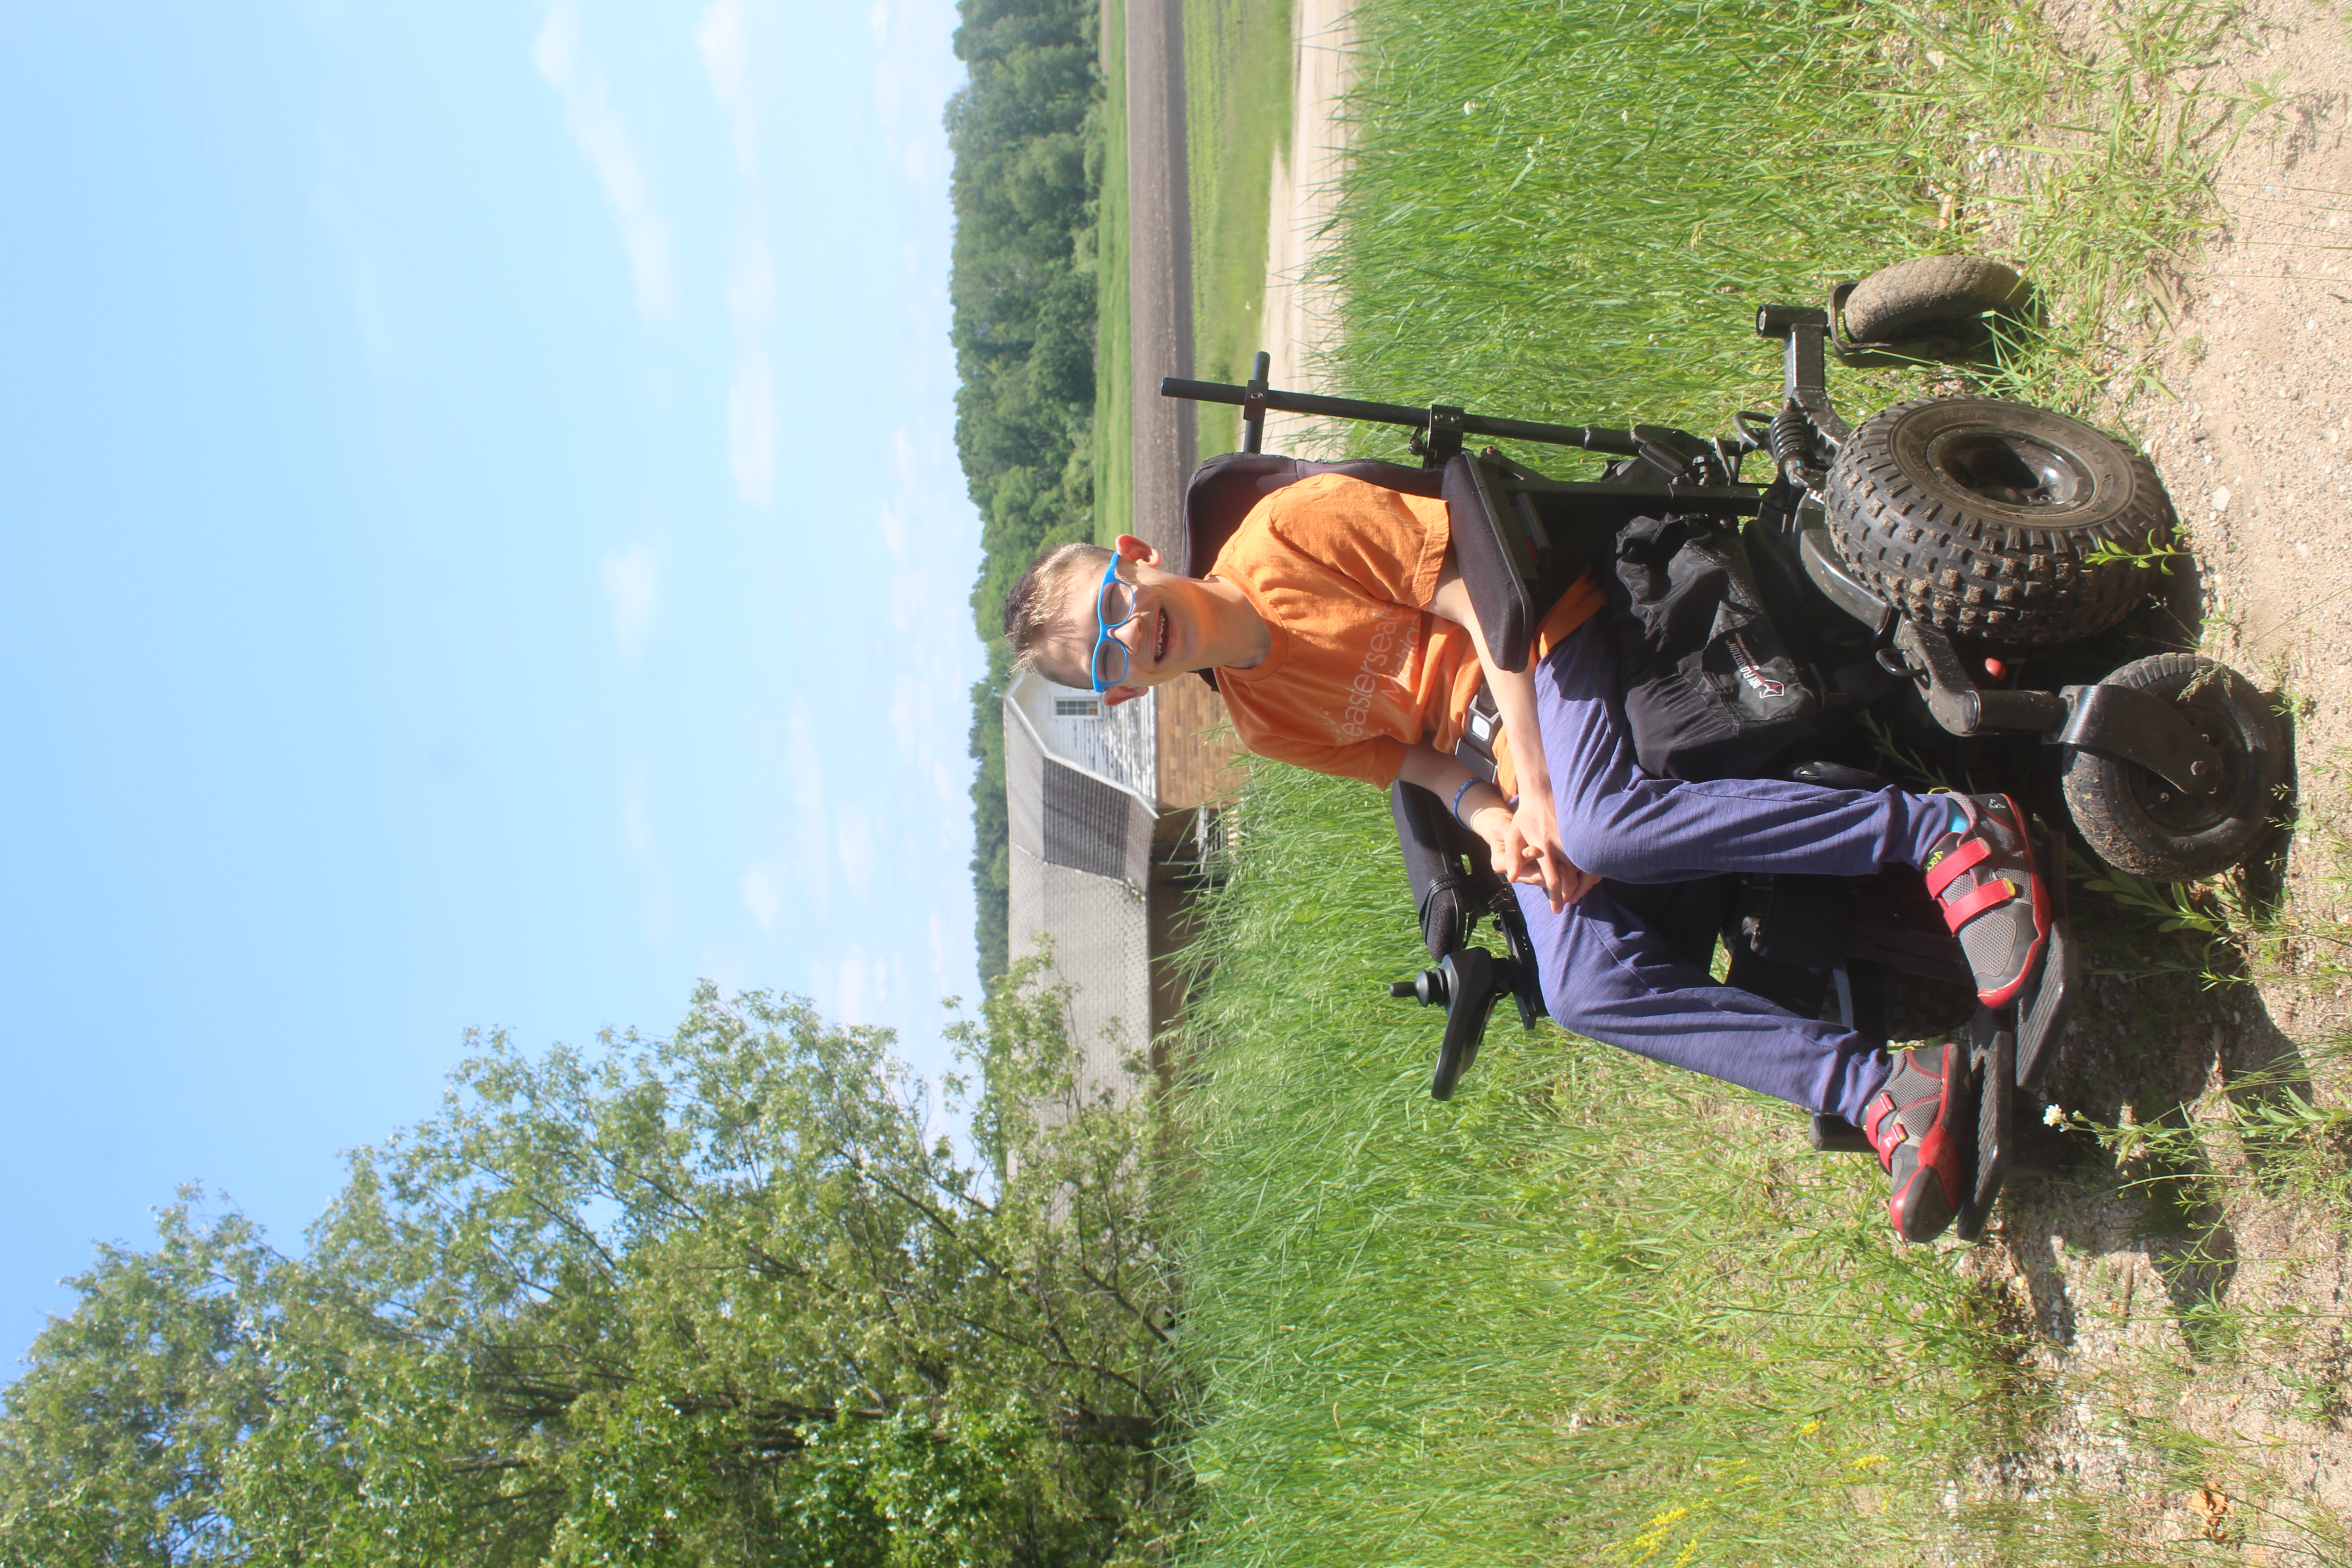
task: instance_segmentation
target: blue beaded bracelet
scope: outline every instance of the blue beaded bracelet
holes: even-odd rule
[[[1466,823],[1459,816],[1459,805],[1465,794],[1479,781],[1474,776],[1458,788],[1453,799],[1452,811],[1458,824],[1466,826]]]

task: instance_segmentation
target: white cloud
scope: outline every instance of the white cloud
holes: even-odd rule
[[[876,73],[875,94],[887,149],[914,183],[944,190],[950,163],[940,108],[962,82],[965,70],[953,55],[950,41],[960,21],[951,0],[908,0],[898,6],[877,0],[867,18],[882,54]]]
[[[749,504],[764,510],[772,502],[777,455],[775,399],[770,361],[763,346],[752,342],[742,346],[727,401],[728,448],[730,472],[739,494]]]
[[[947,749],[932,742],[934,737],[950,732],[959,716],[969,711],[966,703],[951,701],[944,693],[960,695],[971,682],[955,680],[956,669],[935,658],[919,671],[902,673],[894,679],[889,717],[908,774],[927,784],[940,807],[951,813],[961,805],[966,793],[965,763],[950,757]]]
[[[772,325],[775,312],[774,270],[763,231],[748,225],[740,237],[730,272],[728,300],[730,318],[739,331],[748,335],[764,332]]]
[[[828,789],[823,754],[806,701],[795,697],[787,717],[784,776],[791,801],[789,811],[796,854],[787,875],[804,913],[821,921],[830,910],[834,857],[829,838]]]
[[[622,816],[624,842],[646,882],[646,893],[641,911],[641,924],[646,937],[656,943],[667,942],[675,929],[675,910],[667,866],[654,839],[649,802],[649,772],[646,760],[641,756],[632,759],[623,783]]]
[[[934,998],[943,1004],[961,999],[948,994],[949,957],[945,922],[935,909],[928,919],[928,933],[932,972],[932,991]]]
[[[606,79],[588,62],[577,0],[556,0],[548,11],[531,50],[534,66],[562,100],[566,127],[587,159],[615,216],[630,265],[638,311],[646,320],[667,319],[677,312],[677,288],[670,230],[655,205],[648,177],[626,121],[612,105]]]
[[[855,679],[814,671],[806,698],[785,697],[764,744],[778,797],[763,841],[736,860],[749,941],[788,963],[827,1015],[848,1022],[889,1021],[907,1029],[919,1057],[935,1047],[942,994],[972,994],[966,691],[983,668],[967,600],[979,556],[980,527],[954,457],[947,270],[952,237],[942,105],[963,78],[950,44],[958,19],[953,0],[852,0],[848,18],[866,20],[877,45],[866,80],[887,160],[877,171],[873,257],[901,304],[877,356],[898,364],[879,477],[866,517],[868,604],[882,599],[854,648]],[[740,183],[729,221],[725,297],[732,339],[721,386],[729,463],[742,500],[789,515],[791,495],[777,430],[788,404],[799,306],[781,297],[800,274],[793,172],[802,150],[782,142],[796,68],[796,11],[762,0],[696,0],[695,38],[709,89],[731,139]],[[772,585],[780,604],[800,592],[788,569]]]
[[[383,295],[373,254],[362,253],[349,267],[349,281],[354,317],[371,368],[379,374],[398,362],[401,347]]]
[[[695,37],[715,98],[728,121],[738,169],[745,187],[728,283],[728,304],[736,342],[736,360],[726,404],[729,463],[738,492],[748,504],[765,511],[772,503],[778,443],[773,380],[765,340],[775,317],[774,271],[769,247],[760,175],[761,113],[757,50],[761,38],[776,37],[769,8],[748,0],[715,0],[696,27]]]
[[[763,727],[762,746],[778,769],[785,797],[772,819],[767,851],[746,866],[739,878],[739,891],[745,908],[766,936],[794,941],[824,935],[839,863],[828,780],[812,714],[804,700],[795,697],[790,701],[781,736]]]
[[[751,92],[752,9],[746,0],[716,0],[698,25],[693,35],[715,94],[734,132],[734,151],[740,169],[749,179],[757,166],[757,106]]]
[[[754,863],[743,871],[740,880],[740,891],[744,904],[764,933],[773,937],[783,901],[783,892],[771,867],[763,863]]]
[[[852,942],[831,963],[821,961],[811,963],[812,990],[821,1011],[835,1021],[848,1026],[876,1022],[877,1005],[887,998],[887,968],[870,956],[862,945]]]
[[[719,941],[704,945],[698,958],[696,973],[714,984],[723,995],[733,995],[755,985],[755,968],[751,952],[740,942]]]
[[[326,231],[342,264],[355,326],[371,371],[380,375],[401,362],[402,345],[387,298],[371,228],[352,193],[363,183],[353,176],[342,141],[331,128],[320,132],[319,149],[322,169],[320,183],[313,194],[312,211]]]
[[[888,715],[900,756],[901,776],[920,783],[954,822],[965,795],[970,766],[960,731],[963,695],[977,672],[977,649],[971,639],[967,585],[979,552],[977,518],[956,481],[956,469],[943,434],[929,421],[915,429],[901,426],[893,435],[893,480],[890,494],[879,510],[877,530],[889,557],[890,624],[899,638],[900,660],[891,680]]]
[[[875,850],[872,825],[866,812],[855,804],[845,804],[836,814],[835,827],[835,847],[851,893],[863,900],[872,889]]]
[[[656,618],[659,605],[660,560],[652,546],[639,543],[620,554],[605,557],[599,565],[613,632],[624,668],[635,671],[641,663],[645,641]]]

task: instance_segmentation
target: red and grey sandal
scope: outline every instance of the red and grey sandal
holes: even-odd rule
[[[1925,1243],[1941,1234],[1957,1215],[1971,1179],[1964,1165],[1959,1128],[1969,1105],[1961,1085],[1967,1054],[1961,1047],[1949,1044],[1916,1047],[1895,1054],[1887,1084],[1867,1107],[1863,1130],[1894,1184],[1888,1211],[1893,1228],[1908,1242]]]
[[[2009,795],[1945,795],[1963,821],[1937,841],[1924,868],[1927,888],[1964,951],[1985,1006],[2000,1007],[2013,1001],[2044,958],[2051,928],[2051,900],[2036,869],[2022,815]]]

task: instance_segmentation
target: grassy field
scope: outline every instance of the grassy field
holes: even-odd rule
[[[1496,1026],[1473,1075],[1449,1104],[1427,1099],[1431,1018],[1386,1000],[1379,984],[1423,965],[1386,821],[1357,786],[1267,771],[1245,806],[1246,844],[1212,937],[1219,966],[1195,1016],[1207,1047],[1182,1108],[1200,1174],[1189,1198],[1187,1343],[1212,1396],[1192,1458],[1208,1505],[1198,1561],[1265,1564],[1878,1561],[1890,1542],[2003,1533],[2026,1520],[1938,1518],[1937,1500],[1959,1457],[1998,1432],[2013,1400],[1989,1310],[1929,1253],[1886,1247],[1875,1168],[1803,1153],[1794,1115],[1590,1044]]]
[[[1188,0],[1185,9],[1188,132],[1196,377],[1212,381],[1245,382],[1262,335],[1270,176],[1274,152],[1288,140],[1292,103],[1291,6],[1288,0]],[[1200,452],[1203,457],[1234,448],[1236,419],[1231,409],[1195,405]]]
[[[1097,218],[1097,393],[1092,429],[1096,541],[1107,545],[1130,529],[1133,506],[1131,397],[1132,362],[1128,262],[1127,101],[1123,4],[1104,6],[1102,45],[1106,85],[1105,139]]]
[[[1549,1031],[1530,1040],[1503,1022],[1454,1101],[1426,1099],[1434,1023],[1382,991],[1423,963],[1382,802],[1367,790],[1266,769],[1235,811],[1233,875],[1212,903],[1182,1092],[1184,1264],[1192,1296],[1182,1342],[1206,1389],[1191,1457],[1203,1508],[1190,1560],[1222,1564],[2119,1563],[2202,1561],[2344,1561],[2343,1527],[2262,1493],[2263,1455],[2192,1437],[2157,1398],[2084,1409],[2020,1353],[2032,1327],[1938,1252],[1892,1247],[1874,1163],[1805,1153],[1792,1111]],[[2129,331],[2149,265],[2193,238],[2210,213],[2199,178],[2227,110],[2173,89],[2169,73],[2208,46],[2216,11],[2127,5],[2093,47],[2063,48],[2032,9],[1948,7],[1934,29],[1894,7],[1613,6],[1565,0],[1366,0],[1357,148],[1335,272],[1348,297],[1344,377],[1355,395],[1583,422],[1675,421],[1714,431],[1732,408],[1769,405],[1778,361],[1748,325],[1759,299],[1818,300],[1827,284],[1921,251],[1989,244],[2021,259],[2061,306],[1981,379],[2086,413],[2145,371]],[[1998,1460],[2033,1448],[2063,1398],[2120,1479],[2108,1489],[2000,1484]],[[2255,1502],[2253,1525],[2149,1548],[2130,1510],[2221,1477]],[[1840,376],[1840,395],[1863,407],[1918,390],[1916,372]],[[2015,144],[2032,129],[2038,152],[1988,170],[1970,138]]]
[[[1979,4],[1946,8],[1936,26],[1896,5],[1799,6],[1770,24],[1707,5],[1617,10],[1524,0],[1453,0],[1434,10],[1372,0],[1364,9],[1368,65],[1349,109],[1363,131],[1336,272],[1349,300],[1345,377],[1361,395],[1490,405],[1579,422],[1683,418],[1716,429],[1728,408],[1771,396],[1778,356],[1748,329],[1753,306],[1768,297],[1817,301],[1830,283],[1923,251],[1988,246],[2017,260],[2064,304],[1992,379],[2037,400],[2084,408],[2130,367],[2107,322],[2140,304],[2147,267],[2192,239],[2211,211],[2199,177],[2225,105],[2157,89],[2160,70],[2208,46],[2221,10],[2158,0],[2129,5],[2096,54],[2068,55],[2029,7]],[[1985,176],[1983,152],[2026,135],[2041,147]],[[1877,389],[1848,380],[1857,404]]]
[[[1271,162],[1290,127],[1290,0],[1194,0],[1184,8],[1188,167],[1195,329],[1194,374],[1203,379],[1245,381],[1260,333]],[[1128,297],[1126,126],[1124,6],[1106,7],[1107,146],[1101,192],[1095,443],[1096,538],[1106,544],[1129,528],[1132,510],[1131,344]],[[1231,449],[1234,440],[1229,414],[1194,410],[1205,421],[1197,449],[1203,455]]]

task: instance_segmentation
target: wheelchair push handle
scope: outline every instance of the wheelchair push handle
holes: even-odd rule
[[[1251,383],[1242,385],[1167,377],[1160,383],[1161,396],[1242,407],[1245,423],[1244,451],[1257,451],[1265,412],[1291,413],[1410,427],[1433,443],[1470,436],[1570,447],[1617,456],[1639,456],[1641,446],[1632,432],[1591,426],[1571,426],[1473,415],[1444,404],[1419,407],[1277,390],[1265,385],[1269,355],[1258,353]]]

